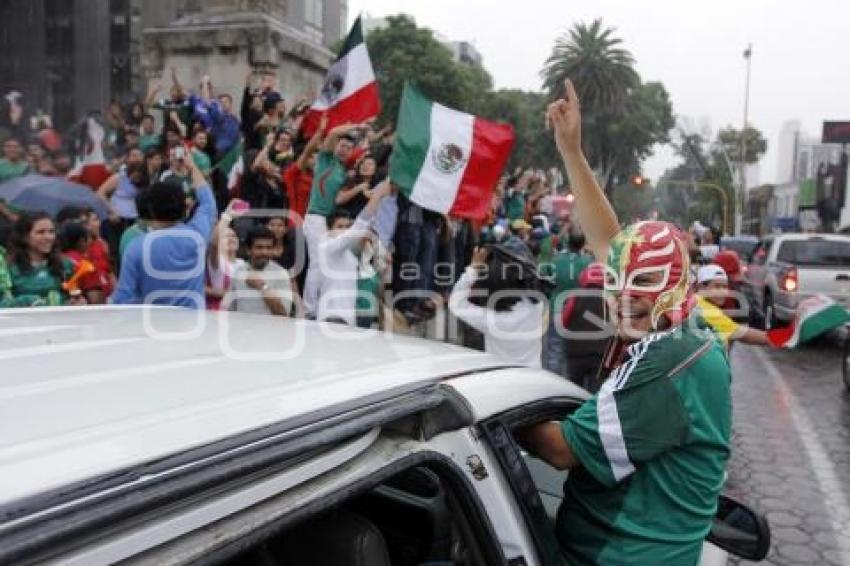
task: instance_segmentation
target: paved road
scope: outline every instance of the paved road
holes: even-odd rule
[[[841,379],[841,353],[834,343],[824,340],[795,351],[771,351],[759,348],[736,345],[732,354],[734,416],[733,453],[729,468],[727,491],[765,513],[770,521],[773,537],[772,549],[764,564],[850,565],[850,418],[850,396],[844,391]]]

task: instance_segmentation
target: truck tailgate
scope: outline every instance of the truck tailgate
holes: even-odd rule
[[[850,307],[850,265],[843,269],[829,268],[798,267],[799,292],[803,295],[824,294],[845,305]]]

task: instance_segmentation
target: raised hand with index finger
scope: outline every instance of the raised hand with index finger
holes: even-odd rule
[[[581,120],[580,103],[575,89],[570,79],[565,79],[565,88],[566,94],[564,98],[554,101],[549,105],[546,116],[547,124],[551,126],[554,130],[555,141],[559,150],[564,156],[571,155],[581,152]]]

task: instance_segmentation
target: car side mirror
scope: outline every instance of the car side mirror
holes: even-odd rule
[[[770,529],[766,518],[745,505],[726,496],[720,495],[718,503],[718,508],[707,541],[724,550],[734,555],[747,560],[759,561],[765,558],[770,548]]]

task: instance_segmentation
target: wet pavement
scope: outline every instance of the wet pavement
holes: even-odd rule
[[[772,530],[772,548],[764,564],[789,565],[850,565],[850,414],[850,395],[845,391],[841,376],[841,351],[834,341],[823,339],[796,350],[773,351],[764,348],[735,345],[732,354],[734,417],[733,452],[726,492],[767,515]],[[731,560],[732,563],[750,564],[745,561]]]

